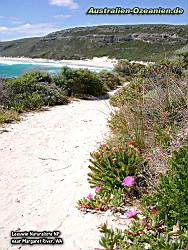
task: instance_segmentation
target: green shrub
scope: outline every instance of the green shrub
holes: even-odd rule
[[[68,67],[63,67],[61,71],[61,74],[53,77],[53,80],[57,86],[62,88],[64,90],[68,90],[70,92],[69,95],[71,95],[71,89],[73,83],[76,78],[76,75],[77,71]]]
[[[6,81],[6,88],[10,89],[10,93],[15,94],[26,93],[30,94],[38,90],[42,89],[42,87],[40,87],[36,84],[43,82],[44,83],[49,83],[51,82],[51,78],[48,73],[34,72],[30,72],[32,73],[27,73],[17,78],[14,78]]]
[[[66,83],[64,77],[61,76],[63,75],[56,75],[52,77],[52,81],[55,85],[59,87],[63,90],[66,90],[67,86],[66,88]]]
[[[181,77],[183,73],[183,71],[186,67],[186,64],[182,58],[177,58],[173,59],[170,59],[172,60],[166,59],[162,60],[157,63],[146,65],[148,66],[143,67],[138,71],[136,73],[137,76],[144,78],[148,78],[152,80],[153,81],[156,79],[159,83],[159,79],[163,80],[165,76],[169,75],[173,75],[176,77]]]
[[[25,110],[34,110],[39,109],[43,106],[45,105],[43,101],[41,96],[39,94],[35,93],[34,92],[31,96],[23,95],[17,95],[15,102],[13,103],[12,104],[17,112],[21,112]],[[19,102],[17,101],[20,100]]]
[[[98,74],[94,72],[92,72],[87,69],[82,69],[76,70],[66,67],[65,66],[62,70],[60,78],[56,78],[55,80],[57,85],[64,89],[68,91],[68,95],[71,96],[82,96],[86,95],[99,96],[106,94],[107,90],[105,89],[101,80]]]
[[[182,74],[183,68],[185,68],[185,66],[186,66],[184,61],[179,58],[179,59],[170,60],[164,59],[166,60],[161,60],[159,63],[159,67],[164,68],[169,71],[170,71],[175,74],[181,76]]]
[[[120,79],[117,75],[117,74],[112,73],[109,71],[104,70],[100,72],[99,75],[100,78],[103,84],[106,88],[106,89],[111,90],[116,89],[121,83]]]
[[[181,60],[183,61],[186,68],[188,67],[188,46],[187,45],[183,47],[183,48],[176,51],[176,54],[180,59]]]
[[[180,226],[184,227],[188,230],[188,172],[188,145],[183,147],[183,148],[176,152],[175,151],[172,158],[170,161],[169,170],[166,176],[161,178],[161,189],[157,195],[156,193],[156,197],[158,205],[158,209],[160,212],[160,217],[165,219],[167,225],[171,227],[179,222]]]
[[[53,105],[68,104],[68,99],[64,95],[62,89],[58,88],[55,84],[51,83],[51,79],[49,75],[36,72],[32,73],[28,73],[20,77],[8,80],[3,84],[3,95],[0,99],[0,104],[6,108],[11,109],[9,108],[13,108],[17,111],[20,112],[28,110],[32,110],[39,109],[43,106]]]
[[[146,67],[145,65],[138,63],[131,62],[127,60],[119,60],[117,64],[114,67],[114,71],[121,75],[122,76],[130,76],[132,77],[139,73],[138,72]]]
[[[146,205],[150,204],[152,205],[156,204],[160,214],[160,218],[164,220],[168,227],[170,228],[178,223],[183,228],[188,229],[188,188],[187,190],[188,184],[188,145],[186,145],[174,153],[169,163],[169,169],[166,175],[161,178],[160,187],[154,197],[150,197],[145,198]]]

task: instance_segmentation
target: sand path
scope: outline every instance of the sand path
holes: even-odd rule
[[[90,152],[94,150],[103,139],[108,131],[107,124],[107,120],[111,111],[108,101],[101,100],[99,101],[76,101],[66,106],[59,106],[52,108],[48,111],[27,114],[21,122],[6,126],[9,132],[0,134],[0,250],[29,250],[33,249],[40,250],[62,249],[67,250],[92,250],[96,247],[98,247],[99,233],[96,227],[102,222],[104,222],[102,215],[82,214],[75,207],[77,200],[88,194],[89,190],[89,186],[87,182],[88,162]],[[40,231],[47,230],[60,230],[65,243],[63,246],[42,246],[36,245],[31,248],[30,246],[12,246],[10,243],[10,230],[36,230]]]

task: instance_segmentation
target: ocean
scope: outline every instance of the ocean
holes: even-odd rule
[[[45,66],[45,63],[41,64],[40,63],[32,64],[26,63],[28,64],[20,63],[18,61],[18,64],[14,62],[13,64],[9,64],[1,62],[0,63],[0,78],[9,78],[21,76],[23,74],[28,72],[37,71],[47,72],[50,74],[56,74],[60,73],[61,69],[64,66],[59,66],[51,64],[46,64]],[[98,72],[102,70],[103,69],[111,69],[103,67],[105,68],[98,67],[100,68],[89,66],[83,66],[71,64],[72,65],[66,65],[72,68],[87,68],[90,70]]]

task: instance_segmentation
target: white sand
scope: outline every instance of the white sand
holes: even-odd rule
[[[57,67],[61,67],[66,65],[69,66],[91,67],[102,68],[106,68],[113,69],[114,66],[117,62],[118,61],[114,59],[110,59],[107,57],[99,57],[101,58],[94,57],[93,59],[79,60],[54,60],[38,58],[32,59],[33,58],[19,57],[0,57],[0,63],[9,64],[9,65],[16,64],[35,64],[52,66]]]
[[[88,165],[90,154],[104,138],[106,133],[108,133],[107,120],[111,111],[108,101],[101,100],[99,101],[76,101],[66,106],[59,106],[52,108],[48,111],[27,114],[21,122],[6,126],[9,132],[0,134],[0,245],[0,250],[31,250],[30,246],[10,246],[10,230],[18,230],[22,231],[27,230],[60,230],[65,243],[63,246],[44,246],[34,245],[31,249],[41,250],[55,249],[72,250],[92,250],[97,247],[100,233],[96,227],[106,220],[103,215],[89,214],[84,214],[75,208],[76,201],[89,193],[89,186],[87,182]]]

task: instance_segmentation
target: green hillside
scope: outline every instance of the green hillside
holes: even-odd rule
[[[94,56],[106,56],[118,58],[126,58],[132,60],[145,60],[154,61],[159,60],[165,57],[170,57],[173,51],[179,49],[188,43],[188,25],[154,25],[113,25],[105,26],[83,27],[64,30],[52,33],[46,36],[37,38],[30,38],[4,42],[0,42],[0,56],[15,56],[36,57],[58,59],[74,59],[91,58]]]

